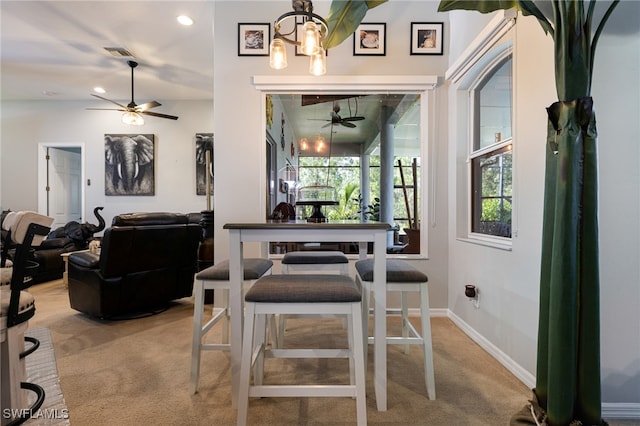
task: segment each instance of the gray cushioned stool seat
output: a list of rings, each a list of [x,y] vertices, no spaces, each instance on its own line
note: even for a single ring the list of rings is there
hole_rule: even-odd
[[[248,258],[243,261],[244,267],[244,280],[246,281],[259,279],[263,275],[273,266],[273,262],[271,260],[260,258]],[[196,280],[203,280],[222,281],[229,280],[229,260],[224,260],[199,272],[196,276]]]
[[[296,251],[292,252],[289,252],[284,255],[282,259],[282,264],[337,264],[348,263],[348,258],[343,252],[337,251]]]
[[[429,281],[427,275],[417,269],[406,261],[399,259],[386,259],[387,275],[387,282],[416,282],[416,283]],[[363,281],[373,281],[373,259],[366,259],[355,262],[355,268]]]
[[[245,298],[246,302],[269,303],[317,303],[356,302],[361,300],[361,292],[353,279],[349,277],[341,275],[309,274],[291,274],[287,275],[271,275],[260,278],[255,283],[246,293]]]

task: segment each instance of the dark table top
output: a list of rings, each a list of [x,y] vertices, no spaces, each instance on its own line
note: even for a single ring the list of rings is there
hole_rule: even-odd
[[[366,222],[356,221],[331,221],[319,223],[308,222],[304,220],[296,221],[270,221],[247,223],[228,223],[223,226],[223,229],[383,229],[385,230],[390,229],[390,224],[373,221]]]

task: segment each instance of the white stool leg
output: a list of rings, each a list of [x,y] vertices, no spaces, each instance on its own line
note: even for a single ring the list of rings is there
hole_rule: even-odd
[[[430,320],[429,299],[428,294],[428,287],[427,283],[420,284],[421,323],[424,357],[425,380],[428,398],[435,401],[436,397],[432,342]]]
[[[408,324],[409,320],[408,315],[408,309],[407,292],[402,290],[401,295],[401,306],[402,328],[402,337],[406,339],[409,337],[409,328]],[[408,355],[410,352],[409,344],[404,344],[404,353]]]
[[[253,351],[255,312],[255,303],[247,302],[245,306],[245,317],[241,361],[238,405],[237,426],[243,426],[247,424],[248,410],[249,389],[251,377],[251,362]]]
[[[220,293],[222,305],[219,307],[224,310],[224,315],[222,321],[222,327],[221,342],[225,344],[229,343],[230,318],[229,303],[229,289],[221,289]],[[215,303],[215,297],[214,300]]]
[[[264,375],[264,347],[266,344],[266,314],[256,314],[254,324],[254,335],[253,348],[261,348],[257,354],[256,359],[251,361],[254,363],[254,385],[261,385]]]
[[[363,331],[363,348],[364,364],[366,369],[368,361],[369,328],[369,308],[371,293],[370,282],[360,280],[359,276],[356,276],[357,281],[360,283],[362,295],[362,306],[361,319]]]
[[[352,311],[349,322],[353,325],[349,329],[353,334],[352,345],[350,349],[352,353],[355,379],[357,416],[357,424],[361,426],[366,426],[367,422],[366,407],[365,377],[366,371],[365,357],[363,351],[363,346],[365,349],[367,344],[363,345],[359,343],[362,341],[366,342],[366,336],[363,332],[362,315],[363,308],[361,303],[352,303]]]
[[[194,290],[195,295],[194,306],[193,332],[192,341],[191,367],[190,382],[190,394],[196,394],[199,377],[201,354],[202,329],[204,312],[204,284],[202,280],[196,280]]]

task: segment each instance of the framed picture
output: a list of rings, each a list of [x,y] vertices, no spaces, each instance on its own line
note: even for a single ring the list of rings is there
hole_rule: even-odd
[[[206,181],[208,172],[210,178],[209,194],[213,194],[213,183],[214,179],[213,162],[213,133],[196,133],[195,138],[196,147],[195,152],[196,182],[196,195],[207,195]],[[207,166],[206,159],[206,152],[210,152],[210,162]]]
[[[155,195],[155,151],[153,134],[105,134],[105,196],[146,196]]]
[[[354,35],[354,42],[353,55],[384,56],[386,48],[386,23],[364,23],[359,25]]]
[[[267,23],[238,23],[238,56],[269,56],[270,32],[271,24]]]
[[[411,44],[410,55],[443,55],[443,23],[423,23],[411,22]]]

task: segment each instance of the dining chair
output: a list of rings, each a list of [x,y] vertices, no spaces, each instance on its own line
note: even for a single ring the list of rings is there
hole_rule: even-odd
[[[229,292],[231,284],[229,280],[229,260],[224,260],[197,273],[195,277],[194,292],[195,297],[194,304],[193,334],[192,343],[190,382],[190,394],[196,394],[199,378],[201,355],[202,351],[229,351],[231,347],[229,341],[230,316],[229,307]],[[244,276],[243,287],[250,287],[259,277],[270,274],[274,263],[270,260],[259,258],[246,258],[244,262]],[[215,294],[214,301],[213,316],[204,325],[205,290],[213,290]],[[218,322],[222,322],[221,337],[221,343],[204,342],[205,336]]]
[[[365,387],[364,340],[362,321],[361,291],[351,277],[340,275],[314,274],[267,275],[257,280],[245,295],[245,316],[240,374],[237,425],[244,426],[248,420],[249,398],[254,397],[342,397],[355,398],[357,424],[363,426],[367,424]],[[311,349],[302,348],[280,349],[265,346],[265,326],[267,317],[275,314],[329,314],[347,316],[348,349],[339,348]],[[265,358],[349,358],[350,384],[264,384],[264,370]],[[252,370],[254,370],[253,384],[251,380]]]
[[[281,262],[283,274],[300,273],[313,273],[349,275],[349,262],[347,256],[342,252],[333,250],[316,251],[313,250],[309,251],[294,251],[285,253],[282,258]],[[277,344],[280,348],[284,343],[284,339],[286,327],[286,320],[292,316],[280,315],[278,318],[278,335]]]
[[[403,345],[405,354],[409,354],[409,345],[420,345],[424,354],[424,372],[428,398],[434,401],[436,397],[433,358],[428,290],[428,276],[406,261],[401,259],[386,259],[386,291],[391,292],[401,292],[401,308],[386,308],[386,315],[401,315],[402,327],[402,336],[386,336],[386,345]],[[363,324],[366,336],[368,336],[368,316],[373,309],[369,309],[369,302],[372,291],[373,273],[374,264],[372,259],[366,259],[355,262],[356,274],[356,281],[362,286],[363,294]],[[420,310],[421,334],[416,330],[409,320],[407,294],[410,292],[418,292],[420,299]],[[376,344],[373,336],[366,339],[368,344]],[[365,344],[365,362],[367,357],[366,342]]]

